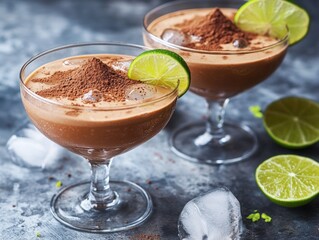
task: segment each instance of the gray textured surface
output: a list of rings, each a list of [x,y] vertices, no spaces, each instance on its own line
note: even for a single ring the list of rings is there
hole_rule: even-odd
[[[319,160],[319,144],[301,151],[290,151],[278,146],[267,136],[260,120],[253,117],[248,110],[248,106],[257,104],[263,107],[277,98],[288,95],[299,95],[319,101],[319,45],[318,36],[319,20],[318,15],[319,4],[318,0],[296,1],[311,11],[312,23],[309,34],[305,40],[290,49],[285,61],[273,76],[253,89],[234,98],[229,105],[226,116],[227,120],[246,122],[256,130],[262,147],[254,156],[242,163],[218,167],[199,165],[187,162],[173,155],[168,148],[167,141],[168,134],[179,125],[203,117],[204,101],[191,93],[187,93],[179,102],[175,113],[167,128],[147,143],[117,158],[112,165],[111,178],[131,180],[141,185],[151,193],[155,208],[150,220],[139,228],[125,232],[110,234],[93,234],[78,232],[64,227],[53,218],[49,211],[50,197],[59,190],[54,186],[57,179],[67,185],[89,178],[89,169],[86,162],[74,156],[68,157],[56,170],[31,171],[12,164],[5,150],[5,143],[12,133],[26,118],[19,96],[18,81],[18,73],[22,64],[35,53],[60,45],[78,42],[115,40],[125,42],[142,43],[141,31],[142,15],[153,6],[157,5],[162,1],[93,1],[81,0],[75,1],[57,0],[53,1],[31,0],[0,0],[0,223],[0,239],[36,239],[36,232],[41,232],[41,239],[138,239],[139,234],[148,234],[154,237],[160,235],[162,239],[177,239],[177,217],[188,200],[217,186],[227,186],[240,201],[244,218],[255,209],[268,213],[273,219],[272,223],[267,224],[262,222],[252,223],[243,218],[246,229],[243,239],[319,239],[319,199],[302,208],[290,209],[277,206],[267,200],[257,187],[254,178],[254,172],[258,164],[270,156],[287,153],[295,153]],[[152,179],[152,185],[146,182]]]

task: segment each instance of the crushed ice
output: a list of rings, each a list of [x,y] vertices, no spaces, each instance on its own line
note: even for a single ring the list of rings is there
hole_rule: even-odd
[[[226,188],[217,188],[212,191],[204,195],[198,197],[190,201],[186,204],[179,217],[178,228],[179,236],[181,240],[239,240],[242,232],[242,220],[240,206],[239,202],[235,196]]]
[[[131,101],[136,101],[148,99],[152,98],[157,91],[155,86],[143,84],[133,84],[135,85],[131,85],[126,91],[126,100]]]
[[[103,95],[102,92],[96,89],[92,90],[90,90],[82,96],[82,101],[85,103],[94,103],[98,102],[102,99]]]
[[[115,61],[111,63],[112,68],[115,70],[119,70],[125,72],[127,72],[129,68],[132,61]]]
[[[175,45],[184,46],[190,43],[198,42],[200,41],[200,37],[186,34],[178,30],[169,28],[164,30],[161,36],[161,38],[165,41],[175,44]]]

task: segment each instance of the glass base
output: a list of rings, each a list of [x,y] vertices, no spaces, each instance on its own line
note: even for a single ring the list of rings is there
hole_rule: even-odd
[[[215,165],[219,165],[232,163],[241,161],[246,159],[256,152],[258,145],[258,141],[254,132],[248,127],[244,125],[239,126],[231,124],[225,123],[223,128],[226,135],[222,138],[217,139],[213,139],[211,135],[205,133],[206,125],[205,127],[205,122],[196,122],[198,123],[193,123],[176,130],[170,137],[170,144],[172,151],[181,157],[192,162]]]
[[[134,183],[126,181],[110,181],[110,186],[118,198],[115,204],[112,204],[104,210],[87,209],[87,198],[90,187],[90,182],[84,182],[72,185],[63,189],[52,198],[51,203],[51,211],[53,215],[59,222],[73,229],[88,232],[113,232],[131,229],[140,225],[150,216],[153,208],[151,197],[144,189]]]

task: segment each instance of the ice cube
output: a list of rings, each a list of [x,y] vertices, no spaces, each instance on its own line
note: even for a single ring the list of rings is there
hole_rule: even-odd
[[[13,162],[20,166],[24,167],[37,168],[48,169],[56,167],[58,162],[62,157],[66,155],[66,151],[63,148],[51,141],[43,135],[31,124],[28,124],[20,129],[14,134],[10,138],[7,142],[6,148]]]
[[[115,61],[111,63],[112,68],[116,70],[121,70],[119,71],[127,72],[132,61]]]
[[[103,96],[102,92],[98,91],[100,90],[95,89],[94,90],[90,90],[82,96],[82,101],[85,103],[95,103],[100,101]]]
[[[188,202],[185,206],[180,215],[178,223],[178,230],[180,239],[185,240],[235,240],[239,239],[243,229],[241,213],[239,201],[236,198],[227,188],[221,187],[223,188],[217,188],[210,192],[196,198]]]
[[[165,41],[175,44],[175,45],[184,46],[190,43],[196,42],[200,41],[200,37],[186,34],[176,29],[173,29],[169,28],[164,30],[161,36],[161,38]]]
[[[131,101],[136,101],[148,99],[152,98],[157,91],[156,87],[151,85],[141,84],[133,84],[135,85],[131,85],[126,91],[126,100]]]
[[[63,65],[69,67],[77,67],[83,64],[84,60],[82,59],[67,59],[63,61]]]

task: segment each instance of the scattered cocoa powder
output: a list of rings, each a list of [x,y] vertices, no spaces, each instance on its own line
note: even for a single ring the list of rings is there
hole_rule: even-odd
[[[130,240],[159,240],[161,239],[159,234],[148,234],[140,233],[142,234],[137,234],[131,237],[130,236]]]
[[[234,42],[235,40],[246,41],[248,45],[250,42],[256,35],[252,33],[245,32],[241,30],[228,18],[217,8],[213,10],[208,14],[204,16],[197,17],[192,19],[186,20],[182,23],[176,25],[183,33],[187,35],[191,35],[199,37],[199,42],[190,42],[183,46],[197,49],[204,50],[221,50],[222,48],[221,44],[228,44]]]
[[[59,71],[46,78],[39,78],[31,80],[34,82],[39,82],[49,84],[54,86],[35,92],[39,95],[46,98],[55,98],[60,97],[67,98],[70,100],[75,100],[76,98],[88,96],[89,97],[83,99],[83,103],[90,103],[102,101],[125,101],[125,91],[128,86],[139,83],[140,82],[129,79],[123,71],[115,70],[111,67],[103,63],[100,59],[94,57],[87,60],[80,67],[66,71]]]

